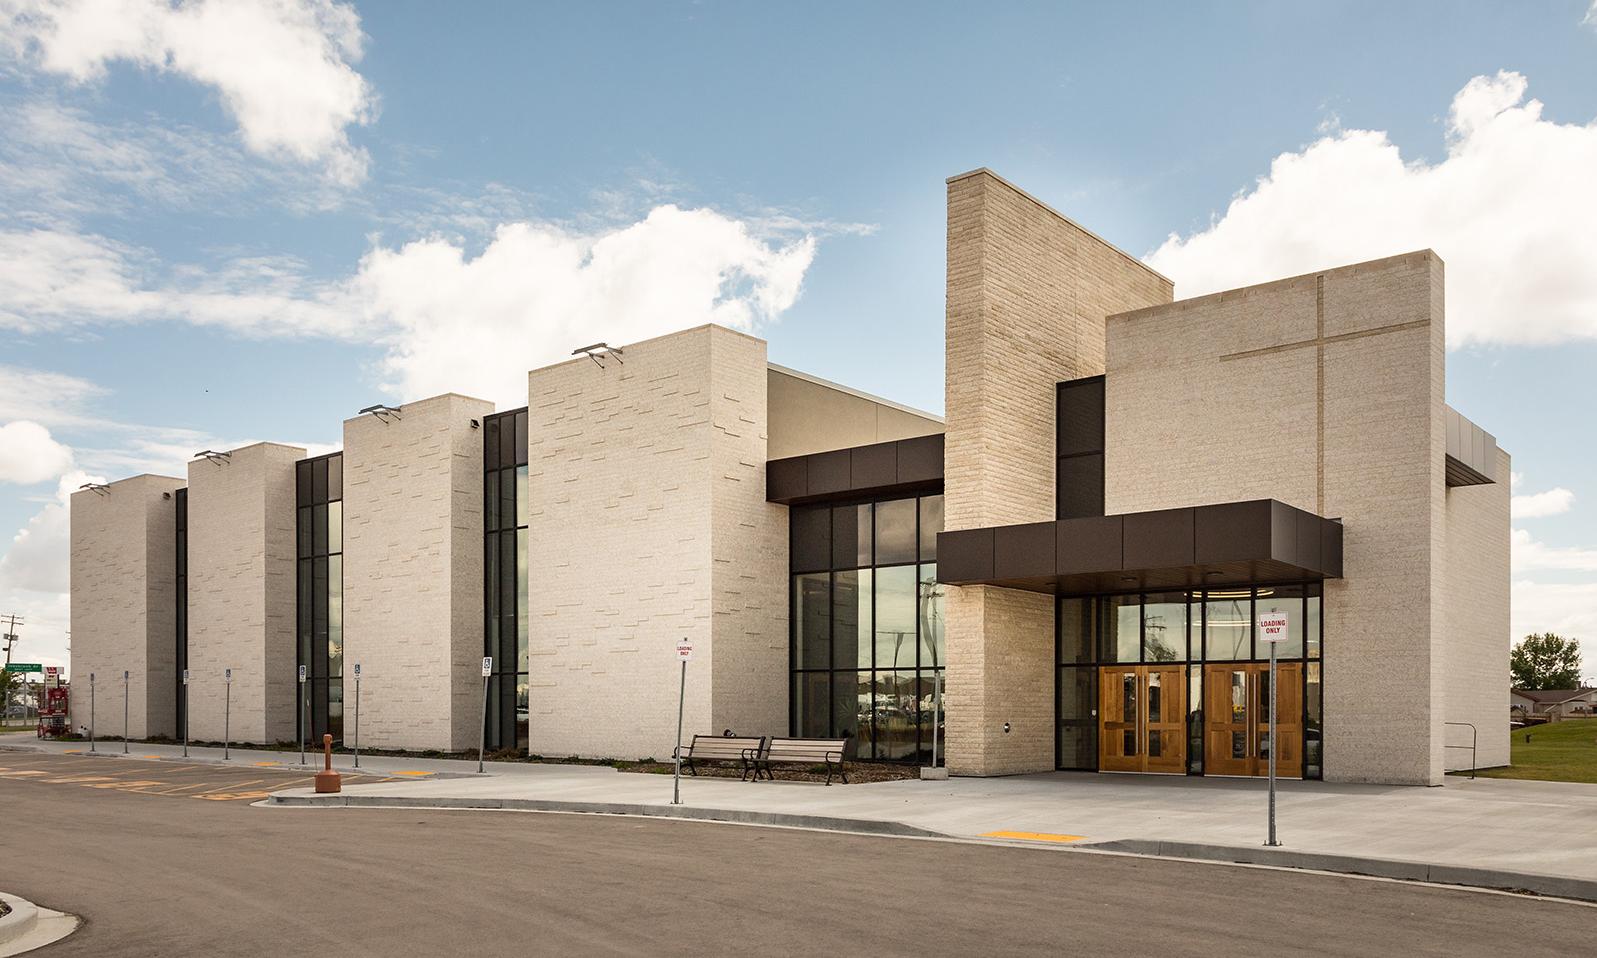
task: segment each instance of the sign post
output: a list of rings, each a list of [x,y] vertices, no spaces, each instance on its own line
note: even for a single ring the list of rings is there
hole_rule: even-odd
[[[487,718],[489,703],[489,683],[492,670],[493,659],[490,655],[482,658],[481,672],[483,683],[483,703],[479,742],[479,754],[478,773],[484,772],[484,758]]]
[[[129,706],[129,694],[130,674],[129,670],[124,670],[124,719],[123,750],[124,754],[128,754],[129,749],[128,742],[129,732],[128,728]]]
[[[359,720],[360,700],[361,665],[357,661],[353,667],[355,690],[353,724],[354,752],[354,768],[360,768],[359,755],[358,720]]]
[[[1269,644],[1269,668],[1268,739],[1269,746],[1268,761],[1269,796],[1268,803],[1268,833],[1267,846],[1276,847],[1281,845],[1277,838],[1276,823],[1276,780],[1278,744],[1277,739],[1277,645],[1289,636],[1289,613],[1274,610],[1260,613],[1258,623],[1260,640]]]
[[[230,754],[230,695],[232,676],[232,669],[227,667],[224,671],[225,692],[224,703],[224,761],[229,760]]]
[[[183,756],[188,758],[189,722],[189,702],[188,689],[190,677],[190,670],[186,668],[182,672],[182,686],[184,722],[183,733]]]
[[[301,710],[302,714],[300,733],[300,765],[306,764],[306,739],[309,729],[309,701],[306,689],[307,670],[304,664],[298,666],[298,681],[303,705]]]
[[[91,672],[89,676],[90,694],[91,699],[90,734],[90,753],[96,752],[95,730],[95,673]]]
[[[685,698],[685,683],[687,663],[693,658],[693,646],[690,640],[683,638],[675,644],[676,656],[680,663],[679,705],[676,738],[676,746],[673,753],[674,759],[673,794],[672,804],[681,805],[680,793],[681,747]]]

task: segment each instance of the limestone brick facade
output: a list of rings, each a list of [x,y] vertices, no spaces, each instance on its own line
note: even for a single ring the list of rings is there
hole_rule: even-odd
[[[359,416],[344,422],[343,491],[343,532],[346,723],[353,697],[353,664],[363,666],[359,724],[361,742],[376,747],[463,749],[477,747],[482,707],[480,664],[483,653],[483,458],[481,418],[495,409],[489,402],[453,393],[403,405],[394,417]]]
[[[529,375],[529,582],[534,599],[530,627],[530,748],[533,753],[620,757],[669,756],[674,736],[679,675],[672,644],[687,637],[697,648],[687,676],[685,732],[785,733],[787,726],[787,509],[765,502],[767,368],[763,341],[721,327],[706,326],[626,346],[624,364],[613,360],[603,369],[585,357],[535,371]]]
[[[224,461],[197,459],[188,465],[188,577],[189,737],[198,740],[222,740],[225,728],[234,742],[268,743],[294,740],[296,730],[295,563],[295,462],[306,454],[302,448],[273,443],[260,443],[233,450]],[[234,670],[230,705],[226,702],[225,669]]]
[[[1494,483],[1450,488],[1446,494],[1447,583],[1444,646],[1444,719],[1475,725],[1478,740],[1475,760],[1479,768],[1509,764],[1509,685],[1505,639],[1510,633],[1510,492],[1511,457],[1499,449]],[[1444,752],[1447,769],[1465,768],[1471,757],[1467,749],[1452,746]],[[1469,745],[1470,729],[1453,725],[1443,731],[1449,746]]]
[[[946,367],[945,530],[1050,520],[1055,517],[1055,411],[1057,382],[1104,373],[1105,317],[1111,313],[1171,301],[1172,283],[989,171],[979,170],[948,180]],[[947,743],[949,769],[956,774],[988,775],[1049,770],[1054,767],[1053,604],[1048,596],[1021,594],[984,586],[947,589]]]
[[[943,419],[792,370],[772,365],[769,369],[767,392],[769,424],[768,459],[775,459],[943,433]]]
[[[1446,529],[1444,474],[1442,263],[1424,251],[1109,317],[1106,407],[1106,512],[1114,513],[1269,497],[1344,522],[1344,578],[1325,585],[1325,776],[1328,780],[1436,783],[1442,774],[1444,705]]]
[[[88,676],[95,674],[95,729],[102,736],[122,736],[124,684],[122,672],[127,671],[127,733],[131,738],[174,734],[176,685],[175,492],[185,484],[180,478],[142,475],[114,482],[101,491],[84,490],[73,493],[70,500],[70,568],[73,696],[71,702],[73,727],[90,725]]]

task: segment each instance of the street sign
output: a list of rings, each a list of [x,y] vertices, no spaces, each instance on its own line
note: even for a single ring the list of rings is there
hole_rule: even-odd
[[[124,670],[123,675],[124,681],[128,680],[130,676],[129,670]]]
[[[678,641],[675,646],[677,659],[683,662],[691,661],[694,653],[694,647],[690,640],[684,638]]]
[[[307,675],[306,666],[300,665],[298,668],[298,681],[302,684],[306,681]]]
[[[361,676],[361,664],[357,662],[353,666],[353,670],[354,678],[358,680]]]
[[[230,683],[232,678],[232,668],[228,668],[224,670],[224,677],[225,681]]]
[[[1275,643],[1286,640],[1289,636],[1289,612],[1260,612],[1258,620],[1260,641]]]
[[[481,675],[486,678],[490,676],[492,672],[492,666],[493,660],[491,656],[486,656],[482,659],[481,670]]]
[[[186,686],[189,682],[190,676],[190,670],[186,668],[182,671],[182,684]]]
[[[26,673],[39,673],[43,671],[42,665],[38,663],[10,663],[5,666],[5,671],[9,672]]]

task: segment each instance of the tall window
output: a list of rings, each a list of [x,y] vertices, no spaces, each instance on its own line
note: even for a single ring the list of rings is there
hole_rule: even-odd
[[[944,666],[943,587],[936,582],[936,536],[943,526],[943,496],[933,495],[836,506],[795,507],[791,512],[792,615],[791,619],[792,731],[801,736],[851,738],[857,759],[907,760],[929,757],[935,733],[940,757],[942,727],[934,717],[934,677],[940,682]]]
[[[307,667],[307,686],[302,689],[296,684],[296,727],[304,732],[306,694],[310,704],[310,738],[317,739],[328,732],[341,741],[344,698],[343,673],[342,453],[336,453],[299,461],[296,468],[297,526],[297,597],[298,641],[297,664]]]
[[[523,408],[491,415],[484,418],[484,507],[485,631],[484,654],[493,658],[486,736],[491,748],[526,750],[528,746],[528,521],[527,410]]]
[[[188,558],[187,488],[180,488],[174,492],[175,508],[175,591],[176,595],[175,630],[176,734],[181,734],[185,724],[185,699],[182,686],[182,673],[188,666],[188,622],[187,599]]]
[[[1098,759],[1099,666],[1138,663],[1186,663],[1188,676],[1188,772],[1203,771],[1203,663],[1208,662],[1258,662],[1269,658],[1268,645],[1256,639],[1254,624],[1260,611],[1289,611],[1290,635],[1277,646],[1278,662],[1303,663],[1304,776],[1313,779],[1322,775],[1321,726],[1321,585],[1313,583],[1229,587],[1210,590],[1059,598],[1057,612],[1057,765],[1065,769],[1097,769]]]

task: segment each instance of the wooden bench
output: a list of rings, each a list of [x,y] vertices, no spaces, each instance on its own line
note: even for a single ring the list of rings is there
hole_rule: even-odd
[[[848,781],[843,762],[848,739],[814,739],[779,737],[772,737],[760,755],[756,770],[756,781],[762,773],[767,779],[774,779],[772,764],[797,764],[808,765],[825,764],[827,772],[826,785],[830,785],[834,771],[845,785]]]
[[[752,773],[758,779],[757,761],[767,741],[763,735],[755,737],[695,734],[687,748],[682,750],[681,757],[691,775],[697,776],[695,762],[706,761],[738,763],[743,771],[743,780],[747,780]]]

